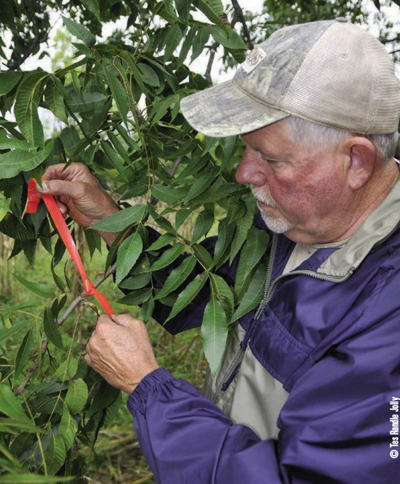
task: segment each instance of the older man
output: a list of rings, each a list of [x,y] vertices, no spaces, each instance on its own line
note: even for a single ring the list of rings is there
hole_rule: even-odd
[[[112,384],[130,394],[128,405],[134,418],[140,444],[158,480],[165,484],[226,483],[394,483],[399,476],[400,326],[400,190],[399,173],[394,157],[400,108],[399,84],[383,45],[361,29],[340,20],[305,24],[280,30],[253,51],[231,81],[188,97],[182,104],[183,113],[195,128],[211,136],[242,135],[247,147],[237,174],[238,182],[251,185],[261,213],[255,221],[256,227],[273,232],[265,297],[259,308],[243,318],[236,327],[238,338],[230,338],[215,381],[208,380],[204,396],[186,382],[173,377],[167,370],[158,367],[144,324],[126,315],[100,318],[88,346],[87,362]],[[117,209],[82,165],[76,164],[65,171],[61,181],[59,166],[50,168],[47,191],[58,195],[76,221],[88,225]],[[173,322],[180,331],[190,326],[193,319],[185,312]],[[197,300],[190,310],[201,312],[206,301]],[[233,283],[234,274],[226,272],[227,282]]]

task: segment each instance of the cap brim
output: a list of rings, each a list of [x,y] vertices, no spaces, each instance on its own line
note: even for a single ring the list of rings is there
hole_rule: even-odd
[[[188,96],[181,101],[181,107],[183,114],[191,126],[192,126],[198,131],[210,137],[223,137],[244,134],[256,130],[290,116],[286,112],[273,108],[247,95],[236,86],[235,82],[231,80],[199,92]]]

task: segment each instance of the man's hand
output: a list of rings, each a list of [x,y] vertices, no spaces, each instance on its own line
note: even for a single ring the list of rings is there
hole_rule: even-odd
[[[50,194],[56,196],[57,203],[63,216],[67,214],[80,225],[84,227],[90,227],[104,218],[117,212],[119,208],[108,193],[103,189],[97,180],[90,172],[86,165],[82,163],[72,163],[63,171],[65,164],[58,164],[50,166],[43,175],[43,189],[37,185],[38,196],[42,193]],[[100,233],[110,246],[117,234],[107,233]]]
[[[129,394],[134,390],[140,381],[148,374],[159,367],[156,361],[152,345],[146,328],[143,322],[135,319],[126,314],[109,316],[104,315],[100,316],[95,329],[87,345],[86,362],[111,385]]]

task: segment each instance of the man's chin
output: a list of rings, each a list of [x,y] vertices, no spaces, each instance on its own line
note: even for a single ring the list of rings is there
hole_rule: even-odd
[[[286,232],[290,230],[288,223],[284,220],[278,217],[274,217],[267,215],[264,211],[260,210],[261,215],[263,220],[268,228],[270,230],[275,233],[280,234],[286,233]]]

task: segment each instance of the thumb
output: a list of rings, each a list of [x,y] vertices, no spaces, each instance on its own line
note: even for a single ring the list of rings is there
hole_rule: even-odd
[[[131,316],[127,314],[123,314],[117,315],[114,314],[110,316],[110,317],[115,323],[121,326],[128,327],[129,327],[132,321],[135,321],[135,319],[131,317]]]
[[[42,182],[42,187],[37,185],[38,192],[48,194],[60,196],[65,195],[71,198],[76,199],[82,197],[83,194],[82,183],[78,182],[74,182],[59,180],[47,180]]]

